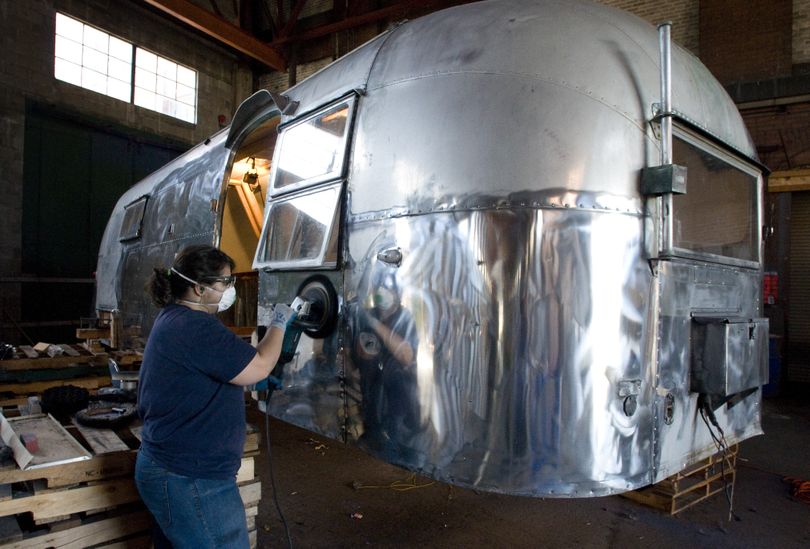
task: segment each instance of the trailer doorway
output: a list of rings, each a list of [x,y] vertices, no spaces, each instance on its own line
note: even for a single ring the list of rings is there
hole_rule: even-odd
[[[233,271],[236,276],[237,301],[234,306],[222,315],[222,321],[231,326],[244,328],[246,333],[257,325],[258,274],[251,268],[262,229],[273,155],[280,116],[276,115],[266,119],[249,132],[233,154],[231,164],[224,179],[223,202],[219,239],[219,248],[233,258],[235,265]]]

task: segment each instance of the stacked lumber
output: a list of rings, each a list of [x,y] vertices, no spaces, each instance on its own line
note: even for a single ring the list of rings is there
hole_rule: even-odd
[[[736,462],[739,446],[735,445],[728,448],[726,452],[717,453],[658,483],[638,490],[621,494],[622,496],[645,505],[659,509],[674,515],[705,500],[710,497],[725,490],[729,490],[730,498],[733,492],[736,475]]]
[[[0,393],[12,398],[42,393],[50,387],[65,385],[73,385],[90,389],[96,389],[110,384],[107,353],[94,353],[79,345],[70,345],[66,344],[52,345],[45,344],[41,347],[20,346],[18,356],[0,361]]]
[[[134,483],[134,469],[137,451],[139,428],[115,430],[67,426],[69,432],[93,453],[92,459],[22,471],[15,465],[0,466],[0,546],[17,548],[50,547],[151,547],[150,517],[141,501]],[[241,467],[237,476],[240,493],[245,504],[251,547],[257,546],[256,519],[261,492],[261,483],[255,476],[254,460],[259,448],[259,435],[255,429],[249,428]]]

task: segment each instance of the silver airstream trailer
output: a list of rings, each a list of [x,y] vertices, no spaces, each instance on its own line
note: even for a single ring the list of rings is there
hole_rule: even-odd
[[[363,448],[382,459],[450,483],[496,492],[537,496],[598,496],[630,490],[658,481],[717,451],[712,435],[732,444],[760,433],[760,387],[766,380],[767,321],[760,318],[762,167],[736,108],[721,86],[694,56],[668,42],[668,33],[622,11],[594,3],[565,0],[491,0],[447,9],[394,27],[282,94],[260,91],[243,103],[229,126],[133,187],[121,198],[109,222],[99,254],[97,308],[145,338],[156,312],[141,289],[153,265],[168,265],[181,246],[213,242],[236,259],[241,302],[227,322],[246,331],[266,323],[273,304],[302,295],[314,305],[302,339],[266,412],[280,419]]]

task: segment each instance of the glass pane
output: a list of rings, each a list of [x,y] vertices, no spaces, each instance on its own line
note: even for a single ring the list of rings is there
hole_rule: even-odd
[[[195,111],[194,107],[181,103],[176,103],[176,116],[180,119],[191,123],[195,123]]]
[[[99,93],[106,94],[107,83],[106,82],[106,75],[84,68],[82,70],[82,87]]]
[[[82,63],[85,68],[88,68],[100,73],[105,74],[107,73],[107,64],[108,56],[89,47],[85,46],[83,49],[83,54]]]
[[[62,59],[57,58],[55,61],[54,77],[58,79],[80,87],[81,84],[81,66],[77,64],[71,63]]]
[[[152,110],[156,110],[156,98],[155,94],[151,91],[136,87],[134,95],[134,101],[135,105],[143,107]]]
[[[680,139],[673,137],[674,163],[687,166],[687,194],[673,196],[674,247],[692,251],[754,261],[758,260],[756,224],[757,192],[757,178],[735,167],[721,159]]]
[[[338,177],[342,171],[345,150],[344,141],[347,125],[349,106],[344,103],[333,108],[322,114],[303,123],[290,127],[283,132],[276,176],[274,186],[277,189],[306,180],[331,176]]]
[[[195,89],[179,84],[177,86],[177,97],[178,101],[193,106],[195,103]]]
[[[148,70],[152,72],[156,72],[157,68],[157,56],[147,51],[137,47],[136,52],[136,66],[141,67]]]
[[[174,99],[176,91],[176,85],[174,81],[158,75],[157,80],[157,93],[163,96]]]
[[[142,197],[131,204],[125,207],[125,212],[121,227],[119,234],[119,240],[122,241],[140,237],[144,212],[148,197]]]
[[[135,85],[141,88],[154,92],[156,89],[156,73],[140,68],[136,68],[135,75]]]
[[[176,80],[177,74],[177,65],[174,63],[162,57],[157,57],[157,74],[164,77],[172,80]]]
[[[129,83],[131,79],[131,63],[112,58],[109,58],[108,71],[108,75],[124,82]]]
[[[77,64],[81,64],[82,54],[82,47],[80,43],[68,39],[60,36],[55,36],[55,56],[62,59],[68,60]]]
[[[108,77],[107,82],[107,95],[120,100],[128,102],[130,101],[131,89],[131,84],[114,78]]]
[[[174,116],[176,112],[175,101],[158,95],[156,100],[157,110],[162,113],[167,115]]]
[[[109,53],[111,56],[131,64],[132,58],[132,44],[111,36],[109,40]]]
[[[62,36],[66,37],[76,42],[81,42],[83,38],[83,29],[84,25],[79,21],[57,12],[56,17],[56,34]]]
[[[84,33],[83,44],[104,53],[108,53],[108,47],[109,35],[105,33],[87,25],[84,25]]]
[[[326,239],[330,235],[337,208],[340,186],[335,186],[324,190],[272,203],[262,238],[262,246],[259,261],[265,263],[302,261],[311,263],[320,260]]]
[[[196,88],[196,72],[183,66],[177,65],[177,80],[179,83],[192,88]]]

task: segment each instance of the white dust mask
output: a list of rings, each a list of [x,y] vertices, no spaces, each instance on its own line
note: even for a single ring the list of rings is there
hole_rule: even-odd
[[[217,305],[217,311],[222,312],[230,308],[234,303],[237,297],[235,287],[230,286],[223,292],[222,297]],[[213,288],[215,291],[219,291]]]

